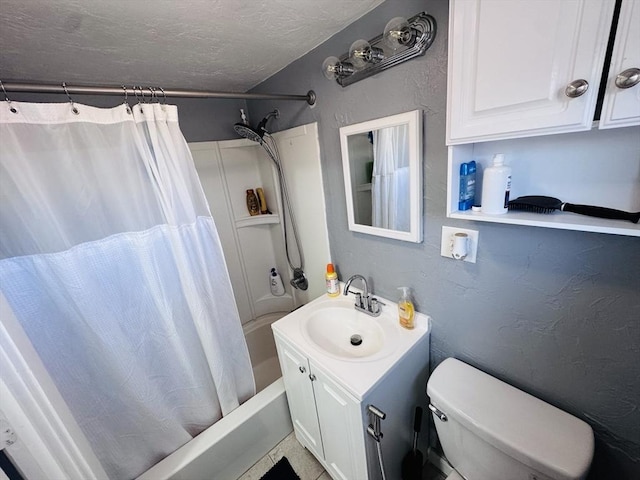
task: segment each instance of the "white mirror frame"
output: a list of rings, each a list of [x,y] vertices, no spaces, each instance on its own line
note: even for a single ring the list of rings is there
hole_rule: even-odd
[[[340,128],[340,137],[349,230],[394,239],[418,243],[422,242],[422,110],[415,110],[409,112],[385,117]],[[410,201],[410,231],[393,230],[355,223],[354,206],[348,144],[348,136],[406,124],[408,125],[409,133],[409,159],[410,185],[409,189]]]

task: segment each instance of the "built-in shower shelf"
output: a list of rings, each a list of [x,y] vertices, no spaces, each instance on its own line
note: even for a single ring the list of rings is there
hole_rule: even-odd
[[[276,224],[280,223],[279,215],[275,214],[262,214],[260,215],[243,217],[235,220],[235,224],[236,228],[241,228],[254,226],[261,225],[272,224]]]

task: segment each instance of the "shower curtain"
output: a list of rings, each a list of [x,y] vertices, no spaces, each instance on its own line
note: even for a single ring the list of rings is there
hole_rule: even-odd
[[[17,113],[4,106],[0,110],[0,288],[110,479],[134,478],[255,394],[253,373],[218,236],[186,143],[180,131],[176,106],[154,104],[122,105],[108,110],[77,104],[55,104],[11,103]]]
[[[373,150],[374,160],[372,180],[372,226],[382,228],[408,232],[410,228],[409,169],[409,156],[408,125],[383,128],[373,131]]]

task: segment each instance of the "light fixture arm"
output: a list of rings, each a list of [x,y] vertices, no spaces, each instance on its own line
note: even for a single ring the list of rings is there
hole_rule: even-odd
[[[369,41],[370,49],[366,52],[367,58],[367,63],[365,67],[360,69],[355,68],[350,62],[350,55],[349,51],[338,58],[339,62],[335,66],[335,81],[343,87],[347,86],[418,56],[424,55],[426,51],[432,44],[436,36],[437,26],[435,18],[423,11],[407,20],[409,25],[408,30],[402,37],[397,39],[400,46],[395,50],[384,43],[384,35],[379,35]]]

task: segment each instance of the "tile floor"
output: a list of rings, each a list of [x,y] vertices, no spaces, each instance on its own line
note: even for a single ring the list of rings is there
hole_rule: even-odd
[[[265,456],[239,478],[238,480],[258,480],[279,460],[285,455],[301,480],[332,480],[329,475],[311,453],[306,450],[296,439],[293,431]],[[440,471],[429,465],[426,465],[423,474],[423,480],[445,480],[445,476]]]
[[[311,453],[306,450],[296,439],[294,433],[292,432],[267,454],[244,474],[237,480],[258,480],[279,460],[285,455],[301,480],[331,480],[330,476],[325,472],[322,466]]]

